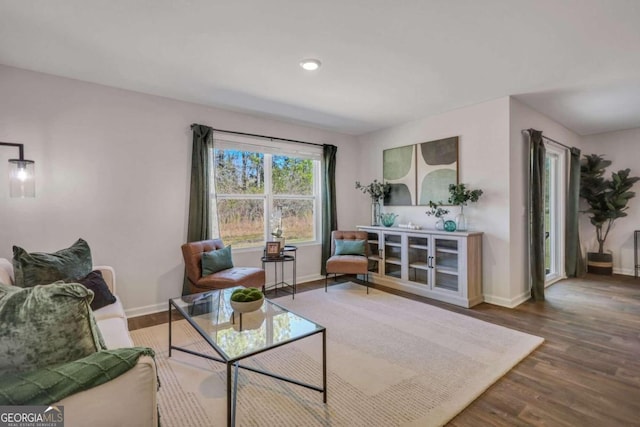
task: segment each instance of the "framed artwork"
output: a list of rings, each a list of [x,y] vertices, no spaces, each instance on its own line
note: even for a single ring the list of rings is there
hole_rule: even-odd
[[[266,256],[269,258],[276,258],[280,257],[280,242],[278,241],[274,241],[272,242],[267,242],[266,245]]]
[[[449,184],[458,184],[458,136],[390,149],[383,151],[383,178],[392,186],[389,194],[385,197],[384,204],[390,206],[428,205],[429,200],[436,202],[442,201],[446,203],[449,196]]]

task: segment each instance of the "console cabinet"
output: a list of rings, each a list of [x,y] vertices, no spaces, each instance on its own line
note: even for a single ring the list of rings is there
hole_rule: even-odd
[[[383,285],[465,307],[471,307],[483,301],[482,290],[482,232],[442,232],[434,230],[413,230],[372,226],[358,226],[357,228],[368,233],[370,280]]]

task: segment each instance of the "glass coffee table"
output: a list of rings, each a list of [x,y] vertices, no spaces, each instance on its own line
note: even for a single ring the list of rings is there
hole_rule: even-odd
[[[169,299],[169,358],[173,349],[226,364],[227,402],[227,426],[235,426],[238,376],[239,369],[244,369],[323,393],[323,402],[327,403],[326,368],[326,328],[291,311],[265,298],[263,305],[259,310],[241,315],[234,314],[230,304],[230,297],[235,288],[231,288]],[[317,334],[322,334],[322,387],[299,381],[276,374],[240,364],[241,360]],[[202,353],[187,348],[175,346],[172,342],[172,327],[173,309],[177,310],[212,348],[220,357]]]

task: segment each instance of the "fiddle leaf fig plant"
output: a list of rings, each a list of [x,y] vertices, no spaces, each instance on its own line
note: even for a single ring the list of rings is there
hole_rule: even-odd
[[[590,154],[583,157],[581,165],[580,197],[587,202],[589,209],[581,211],[590,215],[590,221],[596,230],[596,237],[598,244],[598,253],[603,255],[605,241],[615,221],[620,218],[627,216],[628,201],[636,195],[630,190],[640,177],[630,177],[630,168],[612,172],[611,179],[605,179],[606,168],[611,165],[611,160],[605,160],[602,155]]]

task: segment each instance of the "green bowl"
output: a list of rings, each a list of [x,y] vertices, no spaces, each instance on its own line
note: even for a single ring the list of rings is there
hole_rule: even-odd
[[[391,213],[380,214],[380,220],[385,227],[390,227],[394,225],[395,220],[398,216],[398,215]]]

